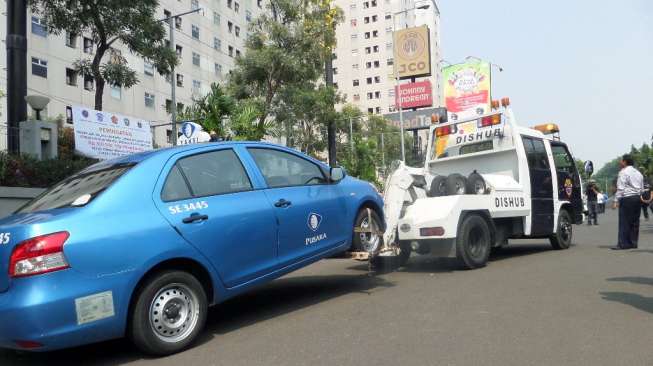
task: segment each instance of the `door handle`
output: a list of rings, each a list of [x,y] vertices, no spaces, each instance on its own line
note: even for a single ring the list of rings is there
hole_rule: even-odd
[[[182,219],[182,222],[188,224],[188,223],[192,223],[198,221],[203,221],[208,219],[208,215],[202,215],[195,213],[194,213],[187,217]]]
[[[291,201],[288,201],[284,199],[281,199],[274,204],[276,208],[277,207],[284,208],[289,206],[292,204]]]

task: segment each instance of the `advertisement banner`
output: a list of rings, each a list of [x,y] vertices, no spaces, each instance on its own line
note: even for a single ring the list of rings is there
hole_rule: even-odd
[[[428,26],[422,26],[404,29],[394,32],[394,61],[400,79],[422,76],[431,76],[430,45],[430,35]]]
[[[448,111],[449,120],[453,121],[470,118],[491,112],[491,82],[490,63],[473,61],[465,63],[448,66],[442,69],[444,85],[444,94],[445,104]]]
[[[180,134],[177,140],[177,145],[184,145],[210,141],[211,137],[210,134],[204,131],[201,125],[193,122],[183,122],[180,127]]]
[[[445,108],[428,108],[414,111],[403,111],[404,129],[409,130],[428,129],[431,125],[432,116],[435,115],[439,116],[440,121],[445,121]],[[400,129],[400,120],[399,113],[389,113],[382,116],[392,125]]]
[[[433,105],[432,87],[430,80],[425,80],[425,81],[403,84],[399,87],[395,85],[395,106],[399,107],[399,96],[401,93],[401,107],[405,109],[409,108],[428,107]]]
[[[153,150],[152,135],[149,122],[144,120],[108,112],[104,111],[97,111],[89,108],[78,106],[73,106],[73,116],[75,147],[76,152],[87,157],[105,160],[114,158],[129,154]]]

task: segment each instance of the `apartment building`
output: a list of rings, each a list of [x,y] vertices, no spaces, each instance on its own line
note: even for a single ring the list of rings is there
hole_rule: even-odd
[[[200,8],[199,12],[178,18],[174,25],[176,49],[180,59],[174,78],[178,106],[190,105],[193,97],[208,93],[213,82],[223,82],[227,74],[234,66],[235,58],[243,52],[249,23],[265,9],[265,0],[161,0],[157,16],[162,18]],[[28,12],[27,27],[28,48],[27,53],[28,94],[38,94],[48,96],[51,100],[43,115],[50,117],[67,116],[69,108],[73,105],[93,107],[95,91],[92,80],[85,79],[73,70],[75,60],[93,57],[93,41],[86,35],[48,34],[40,18]],[[137,73],[140,83],[129,89],[106,85],[104,92],[104,110],[150,120],[157,146],[166,146],[170,144],[171,134],[170,115],[167,110],[171,104],[171,82],[157,73],[150,62],[132,53],[118,44],[115,48]],[[6,149],[6,99],[0,102],[0,150]],[[3,68],[0,78],[0,89],[6,92],[6,50],[4,46],[0,48],[0,64]],[[4,41],[6,37],[6,0],[0,3],[0,38]]]
[[[335,4],[344,10],[345,20],[337,27],[337,43],[334,63],[334,81],[347,102],[357,106],[363,111],[372,114],[385,114],[395,111],[395,87],[393,49],[393,30],[423,25],[428,25],[430,33],[432,76],[417,78],[416,82],[429,79],[432,85],[433,100],[436,107],[441,101],[441,83],[439,63],[441,58],[440,47],[440,14],[435,0],[335,0]],[[415,9],[417,8],[428,4],[428,9]],[[402,85],[411,80],[401,80]]]

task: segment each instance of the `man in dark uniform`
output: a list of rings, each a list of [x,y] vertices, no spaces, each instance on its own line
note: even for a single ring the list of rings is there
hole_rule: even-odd
[[[586,188],[586,193],[588,204],[588,212],[589,210],[588,219],[588,225],[592,225],[592,220],[594,223],[594,225],[598,225],[598,218],[597,220],[598,214],[598,189],[594,180],[590,180]]]
[[[620,250],[637,248],[638,244],[639,230],[639,223],[641,212],[641,195],[644,188],[643,180],[643,176],[638,170],[633,167],[634,161],[631,155],[627,154],[621,159],[620,164],[621,169],[618,176],[617,183],[617,188],[613,209],[619,208],[619,226],[618,243],[616,247],[610,248],[614,250]]]

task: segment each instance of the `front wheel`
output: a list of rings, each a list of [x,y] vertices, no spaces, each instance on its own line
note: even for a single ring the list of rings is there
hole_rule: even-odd
[[[558,223],[556,232],[550,238],[550,242],[553,248],[557,250],[567,249],[570,247],[573,237],[573,227],[571,219],[569,212],[565,210],[561,210],[559,213]]]
[[[148,354],[159,356],[169,355],[185,349],[194,341],[202,330],[206,321],[208,305],[206,294],[202,286],[196,278],[188,273],[180,271],[165,271],[154,276],[138,291],[131,314],[130,331],[131,339],[138,348]]]
[[[490,226],[486,220],[481,216],[477,214],[470,214],[464,218],[459,228],[456,240],[456,254],[458,261],[464,269],[472,269],[484,267],[488,260],[492,244],[492,236]]]

